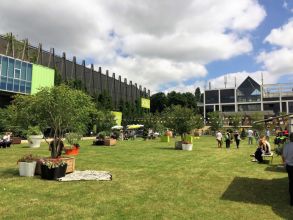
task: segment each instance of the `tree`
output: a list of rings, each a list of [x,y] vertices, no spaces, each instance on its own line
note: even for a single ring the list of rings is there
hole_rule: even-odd
[[[111,131],[111,129],[116,123],[114,118],[115,118],[113,114],[109,111],[98,111],[96,115],[95,116],[95,121],[97,132],[105,131],[107,135],[109,135]]]
[[[233,116],[232,115],[231,122],[232,126],[234,130],[237,130],[238,129],[240,125],[242,120],[243,114],[237,113]]]
[[[251,115],[252,127],[253,130],[257,130],[260,134],[263,133],[266,127],[264,122],[255,123],[256,121],[263,120],[264,118],[264,114],[260,112],[256,112]]]
[[[151,96],[150,99],[151,107],[150,111],[153,113],[158,112],[162,112],[167,106],[167,101],[168,101],[166,96],[165,93],[160,92],[158,93],[157,93]]]
[[[90,117],[96,110],[90,96],[79,90],[74,90],[65,85],[62,85],[50,88],[46,87],[41,89],[38,93],[30,96],[25,96],[17,95],[15,98],[11,107],[15,110],[16,121],[21,127],[38,125],[43,132],[46,128],[51,128],[53,132],[53,145],[51,151],[51,157],[57,157],[61,150],[60,142],[65,133],[70,131],[80,133],[85,133],[87,126],[91,119]]]
[[[208,121],[212,131],[216,131],[220,129],[221,128],[223,123],[222,124],[222,120],[220,116],[219,112],[209,112],[208,115]]]
[[[172,129],[174,131],[180,135],[183,142],[184,135],[188,132],[196,128],[201,128],[203,124],[203,122],[199,120],[202,116],[196,116],[192,110],[188,108],[177,105],[178,106],[172,106],[168,108],[163,112],[164,122],[165,127]]]
[[[201,96],[201,92],[199,87],[197,87],[195,91],[195,94],[194,94],[196,102],[200,102]]]

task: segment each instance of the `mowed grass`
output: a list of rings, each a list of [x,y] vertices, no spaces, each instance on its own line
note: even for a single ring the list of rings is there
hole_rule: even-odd
[[[0,149],[0,219],[143,219],[293,219],[293,208],[289,207],[288,182],[286,171],[278,166],[281,160],[278,156],[274,158],[273,164],[259,164],[251,162],[250,154],[254,152],[255,146],[248,146],[244,139],[238,151],[233,144],[230,150],[216,148],[215,137],[202,137],[194,142],[193,151],[189,152],[185,151],[174,150],[174,140],[169,143],[163,143],[158,140],[144,141],[140,139],[132,141],[120,141],[115,147],[91,146],[91,141],[82,141],[80,153],[76,158],[76,170],[100,170],[110,171],[113,176],[113,181],[87,181],[65,182],[49,181],[43,180],[38,176],[31,178],[18,176],[17,159],[28,153],[49,156],[48,147],[44,144],[38,149],[31,149],[24,145],[15,145],[9,149]]]

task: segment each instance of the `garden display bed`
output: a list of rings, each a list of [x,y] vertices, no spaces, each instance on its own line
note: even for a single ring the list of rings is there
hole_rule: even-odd
[[[70,173],[74,172],[75,168],[75,158],[71,157],[62,157],[61,159],[67,163],[66,173]],[[35,170],[35,174],[37,175],[41,175],[41,165],[42,165],[40,161],[37,161],[36,169]],[[47,159],[53,159],[51,158],[44,158]]]

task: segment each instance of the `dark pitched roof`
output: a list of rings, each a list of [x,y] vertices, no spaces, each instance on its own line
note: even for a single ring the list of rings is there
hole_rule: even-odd
[[[239,85],[238,90],[239,91],[244,95],[248,95],[252,94],[256,90],[260,91],[260,85],[254,80],[249,76]]]

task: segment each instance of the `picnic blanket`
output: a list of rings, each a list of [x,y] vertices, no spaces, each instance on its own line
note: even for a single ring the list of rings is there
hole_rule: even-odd
[[[84,170],[86,171],[75,171],[72,173],[66,175],[66,176],[56,179],[59,181],[70,181],[87,180],[105,181],[107,181],[112,180],[112,176],[110,172],[106,171]]]

